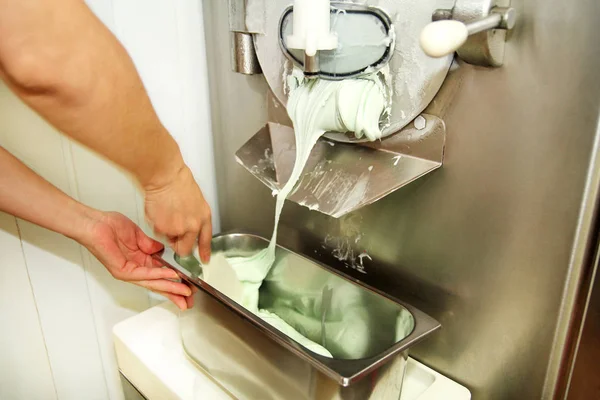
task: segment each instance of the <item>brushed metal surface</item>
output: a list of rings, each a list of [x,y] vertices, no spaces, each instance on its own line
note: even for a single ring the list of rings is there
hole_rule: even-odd
[[[584,194],[580,211],[576,237],[569,265],[568,278],[564,286],[561,307],[553,345],[555,350],[551,354],[544,391],[545,398],[552,398],[561,399],[571,395],[569,388],[572,377],[581,377],[581,368],[577,371],[577,364],[581,364],[581,357],[589,361],[594,355],[594,350],[589,348],[590,338],[585,334],[589,334],[590,326],[586,321],[586,312],[596,305],[589,300],[593,289],[594,276],[597,272],[600,255],[599,239],[600,231],[600,121],[598,121],[596,138],[593,147]],[[579,385],[579,390],[587,391],[591,386]],[[598,371],[593,369],[586,372],[585,377],[589,373],[597,376]],[[594,323],[592,319],[591,331],[595,334]],[[584,361],[584,365],[589,363]]]
[[[231,312],[225,305],[206,293],[199,291],[195,296],[195,307],[180,314],[180,323],[183,347],[189,358],[237,399],[306,400],[399,400],[407,364],[407,351],[399,353],[363,379],[348,386],[342,386],[337,382],[324,374],[308,362],[270,340],[267,336],[258,331],[246,320]]]
[[[234,72],[249,75],[260,74],[262,71],[255,52],[252,34],[244,32],[234,31],[230,33],[231,39],[231,67]]]
[[[435,10],[439,8],[452,8],[453,0],[378,0],[372,4],[385,12],[392,20],[396,38],[394,51],[389,64],[389,76],[392,93],[392,106],[388,125],[383,130],[383,135],[388,136],[398,131],[408,124],[428,106],[440,88],[446,77],[452,62],[452,55],[436,59],[428,56],[421,50],[419,42],[420,31],[430,22]],[[265,32],[255,36],[256,51],[265,77],[275,97],[281,104],[286,105],[288,96],[284,77],[291,72],[292,64],[281,50],[279,40],[279,20],[291,2],[286,0],[256,0],[257,4],[263,3],[262,7],[248,8],[248,19],[256,20],[264,16],[265,21]],[[367,2],[360,0],[353,0],[346,2],[362,4]],[[339,136],[327,133],[328,137],[337,140]]]
[[[247,26],[246,21],[246,12],[248,0],[228,0],[228,10],[229,14],[228,19],[230,31],[235,32],[250,32]]]
[[[316,211],[338,218],[374,202],[436,169],[441,167],[445,140],[445,127],[442,119],[422,113],[420,130],[412,123],[397,134],[374,143],[357,144],[339,143],[324,139],[318,140],[309,157],[294,192],[289,195],[288,199]],[[296,159],[295,138],[293,128],[270,122],[236,152],[236,160],[257,178],[273,191],[279,191],[289,179]]]
[[[203,296],[212,297],[263,334],[339,384],[347,388],[362,380],[440,328],[439,323],[409,304],[396,301],[344,276],[338,272],[278,245],[276,252],[276,262],[260,287],[259,301],[260,307],[278,315],[292,326],[301,327],[309,332],[320,329],[327,329],[325,344],[335,358],[324,357],[305,348],[255,314],[222,293],[203,280],[201,264],[178,259],[172,249],[168,248],[153,256],[164,265],[175,269],[183,279],[198,288]],[[212,238],[212,250],[214,254],[223,253],[227,257],[251,256],[268,246],[268,240],[256,235],[241,233],[225,233]],[[303,325],[311,322],[311,315],[321,312],[312,308],[322,303],[321,296],[325,288],[329,289],[333,297],[329,316],[323,326],[316,328]],[[193,340],[194,330],[182,326],[182,332],[188,332],[188,340]],[[200,359],[202,354],[190,354]],[[401,357],[406,361],[407,353]]]
[[[444,329],[412,352],[421,361],[470,388],[475,399],[532,399],[553,397],[558,370],[553,368],[559,361],[564,342],[559,335],[553,347],[561,311],[573,288],[564,283],[580,281],[577,270],[570,267],[583,264],[584,258],[572,257],[589,238],[578,222],[581,207],[586,199],[585,184],[595,139],[600,99],[600,53],[597,49],[597,17],[600,13],[599,1],[528,0],[511,2],[521,19],[507,43],[503,67],[495,70],[461,65],[464,79],[444,118],[448,132],[444,167],[362,210],[337,220],[289,203],[284,210],[280,232],[281,244],[322,260],[424,310],[442,323]],[[268,189],[237,165],[233,155],[266,122],[267,100],[267,84],[259,78],[223,73],[228,67],[228,38],[227,9],[223,1],[205,1],[209,47],[213,115],[222,224],[226,229],[243,228],[268,236],[272,228],[274,202]],[[381,267],[375,268],[365,259],[366,276],[355,270],[357,257],[364,249]]]

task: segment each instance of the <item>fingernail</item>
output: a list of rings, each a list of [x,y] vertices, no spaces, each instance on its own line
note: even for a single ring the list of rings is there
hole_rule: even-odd
[[[202,253],[201,259],[202,257],[202,261],[205,265],[206,264],[210,262],[210,254],[204,253],[203,255]]]

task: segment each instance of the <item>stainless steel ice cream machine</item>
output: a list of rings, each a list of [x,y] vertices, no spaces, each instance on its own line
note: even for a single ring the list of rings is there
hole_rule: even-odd
[[[388,105],[378,118],[381,137],[370,141],[351,132],[326,132],[313,148],[302,176],[287,199],[336,218],[368,205],[442,166],[446,134],[444,116],[461,82],[461,62],[486,67],[500,67],[504,60],[504,47],[508,32],[515,26],[515,13],[508,0],[393,0],[332,2],[325,0],[229,0],[229,15],[233,71],[245,74],[262,74],[269,85],[267,123],[236,152],[236,160],[276,194],[289,179],[296,160],[296,133],[287,111],[292,92],[289,79],[300,74],[305,82],[340,81],[376,76],[383,86]],[[258,305],[331,352],[330,358],[311,352],[207,283],[201,267],[187,268],[172,255],[163,254],[164,263],[179,271],[182,278],[198,288],[196,311],[182,314],[181,325],[184,346],[189,356],[237,398],[391,399],[400,396],[409,348],[441,327],[438,322],[424,313],[317,261],[278,247],[275,262],[260,286]],[[251,257],[269,244],[265,238],[244,233],[234,232],[213,237],[213,254],[221,253],[230,258]],[[212,332],[204,322],[216,320]],[[206,341],[195,333],[202,328]]]
[[[380,119],[384,138],[371,142],[359,142],[354,134],[330,132],[319,140],[290,199],[307,207],[291,203],[281,217],[280,244],[336,272],[344,273],[388,295],[411,304],[439,321],[443,328],[409,351],[413,357],[471,389],[475,398],[563,398],[562,394],[573,393],[576,385],[593,388],[597,330],[598,285],[593,286],[598,257],[598,190],[600,183],[598,123],[600,52],[590,52],[596,41],[598,2],[549,0],[507,1],[419,0],[362,0],[329,3],[329,25],[314,13],[310,27],[323,41],[301,30],[295,33],[297,15],[294,0],[208,2],[205,15],[212,97],[216,159],[220,180],[220,204],[224,230],[248,229],[266,238],[272,230],[273,202],[268,189],[280,189],[295,162],[295,134],[288,113],[293,108],[294,92],[286,84],[289,74],[306,76],[307,81],[340,83],[375,71],[386,77],[392,101],[389,112]],[[342,63],[338,56],[350,54],[354,43],[364,62]],[[230,55],[235,71],[249,75],[230,73]],[[235,153],[243,169],[231,158]]]
[[[294,132],[286,111],[289,90],[286,81],[293,69],[301,70],[307,78],[337,80],[378,73],[385,82],[390,105],[379,121],[384,136],[380,140],[369,142],[344,132],[327,132],[314,148],[301,178],[289,200],[334,217],[339,217],[372,203],[392,192],[441,167],[443,162],[446,131],[444,115],[460,85],[462,62],[490,68],[503,66],[505,45],[517,18],[510,0],[387,0],[330,2],[325,0],[229,0],[232,66],[234,71],[244,74],[263,74],[270,88],[268,96],[268,123],[236,152],[237,161],[273,191],[278,190],[289,178],[295,158]]]

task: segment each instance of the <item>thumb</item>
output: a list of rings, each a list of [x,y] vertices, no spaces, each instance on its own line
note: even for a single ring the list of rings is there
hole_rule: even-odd
[[[137,227],[136,233],[136,237],[138,246],[144,253],[149,254],[154,254],[160,251],[164,248],[163,244],[146,235],[141,229],[142,228]]]

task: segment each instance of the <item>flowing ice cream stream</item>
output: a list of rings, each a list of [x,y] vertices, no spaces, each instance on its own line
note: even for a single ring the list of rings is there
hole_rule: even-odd
[[[294,188],[302,173],[311,152],[318,139],[327,131],[342,132],[353,132],[357,138],[365,137],[369,140],[373,141],[381,138],[380,119],[389,106],[384,83],[379,74],[375,73],[358,78],[336,81],[317,79],[306,79],[301,71],[296,70],[287,78],[290,91],[287,108],[294,127],[296,146],[296,160],[289,180],[277,194],[275,211],[274,230],[268,247],[249,257],[232,257],[227,260],[235,272],[241,284],[241,296],[237,299],[233,299],[291,338],[312,351],[331,358],[330,352],[320,345],[306,338],[290,325],[273,313],[258,308],[260,286],[274,263],[279,219],[285,200]]]

